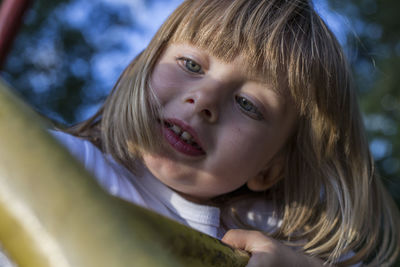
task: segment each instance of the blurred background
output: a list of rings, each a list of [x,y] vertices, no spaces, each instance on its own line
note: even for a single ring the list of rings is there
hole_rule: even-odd
[[[28,102],[39,112],[61,123],[68,125],[85,119],[95,112],[110,90],[121,72],[134,56],[141,51],[164,20],[182,0],[36,0],[25,15],[23,23],[10,51],[0,70],[0,75],[18,91],[22,98]],[[400,9],[400,1],[394,0],[377,1],[373,0],[313,0],[317,10],[335,33],[345,50],[354,72],[371,148],[379,170],[387,187],[400,207],[400,21],[398,13]]]

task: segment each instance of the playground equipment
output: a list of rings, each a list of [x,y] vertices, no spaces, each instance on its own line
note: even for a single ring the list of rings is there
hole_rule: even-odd
[[[33,0],[2,0],[0,7],[0,68],[4,62],[8,52],[22,22],[23,15],[32,3]]]

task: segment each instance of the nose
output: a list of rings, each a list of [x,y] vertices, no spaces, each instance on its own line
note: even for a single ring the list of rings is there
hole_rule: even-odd
[[[214,123],[218,121],[221,103],[223,96],[222,92],[222,88],[217,83],[213,85],[209,85],[204,88],[197,88],[190,92],[184,97],[184,101],[186,104],[193,105],[193,110],[196,114],[200,116],[206,121],[210,123]]]

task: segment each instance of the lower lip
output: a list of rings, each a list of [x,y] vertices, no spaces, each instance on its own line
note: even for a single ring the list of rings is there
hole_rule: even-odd
[[[168,128],[164,128],[163,130],[163,134],[168,143],[176,150],[181,153],[190,156],[201,156],[205,154],[206,153],[202,150],[184,142],[177,134],[170,129]]]

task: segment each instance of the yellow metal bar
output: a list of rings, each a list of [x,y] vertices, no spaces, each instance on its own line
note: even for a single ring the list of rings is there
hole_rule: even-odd
[[[13,260],[20,266],[100,267],[153,266],[245,266],[248,260],[247,253],[232,249],[215,239],[147,210],[113,197],[106,193],[72,156],[46,132],[44,124],[29,108],[13,95],[4,83],[0,81],[0,243]]]

